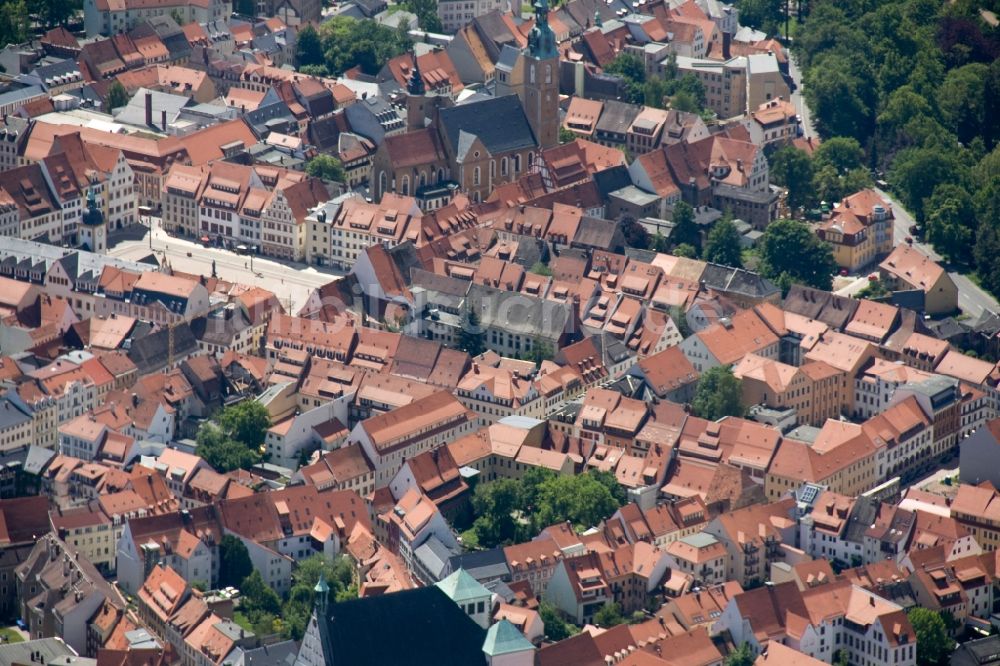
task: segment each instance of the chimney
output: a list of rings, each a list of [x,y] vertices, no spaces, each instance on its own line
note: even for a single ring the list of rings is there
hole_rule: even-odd
[[[146,92],[145,97],[145,122],[146,126],[153,126],[152,115],[152,92]]]
[[[167,112],[164,108],[161,112],[161,121],[162,129],[164,133],[167,131]]]

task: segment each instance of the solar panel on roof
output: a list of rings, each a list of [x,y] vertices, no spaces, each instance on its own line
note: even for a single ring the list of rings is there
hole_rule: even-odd
[[[800,498],[802,502],[807,503],[812,503],[816,498],[818,494],[819,488],[816,486],[811,485],[807,485],[803,490]]]

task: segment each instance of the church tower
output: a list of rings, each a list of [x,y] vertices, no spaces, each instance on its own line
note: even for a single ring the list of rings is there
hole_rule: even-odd
[[[548,0],[535,0],[535,23],[528,36],[528,45],[523,54],[523,69],[522,73],[524,77],[522,102],[529,123],[542,149],[558,145],[559,115],[558,111],[559,95],[559,56],[556,46],[555,36],[548,23]]]
[[[88,191],[86,208],[82,215],[80,229],[80,244],[87,247],[92,252],[102,254],[107,251],[107,233],[104,215],[96,200],[92,187]]]
[[[407,84],[406,100],[407,132],[420,129],[424,129],[427,115],[427,106],[430,101],[427,95],[424,83],[419,69],[417,53],[413,53],[413,64]]]

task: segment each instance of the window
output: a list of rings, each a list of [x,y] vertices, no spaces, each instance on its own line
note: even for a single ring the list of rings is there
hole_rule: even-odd
[[[481,170],[478,166],[474,168],[473,177],[473,185],[476,186],[480,185],[481,181]]]

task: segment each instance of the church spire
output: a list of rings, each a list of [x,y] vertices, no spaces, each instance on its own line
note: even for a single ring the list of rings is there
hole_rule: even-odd
[[[421,96],[425,94],[425,86],[419,69],[417,53],[414,50],[413,57],[413,64],[407,84],[407,91],[410,95]]]
[[[558,57],[555,37],[548,23],[548,13],[549,9],[547,0],[535,0],[534,6],[535,12],[535,23],[529,34],[528,41],[528,56],[540,60],[550,59]]]

